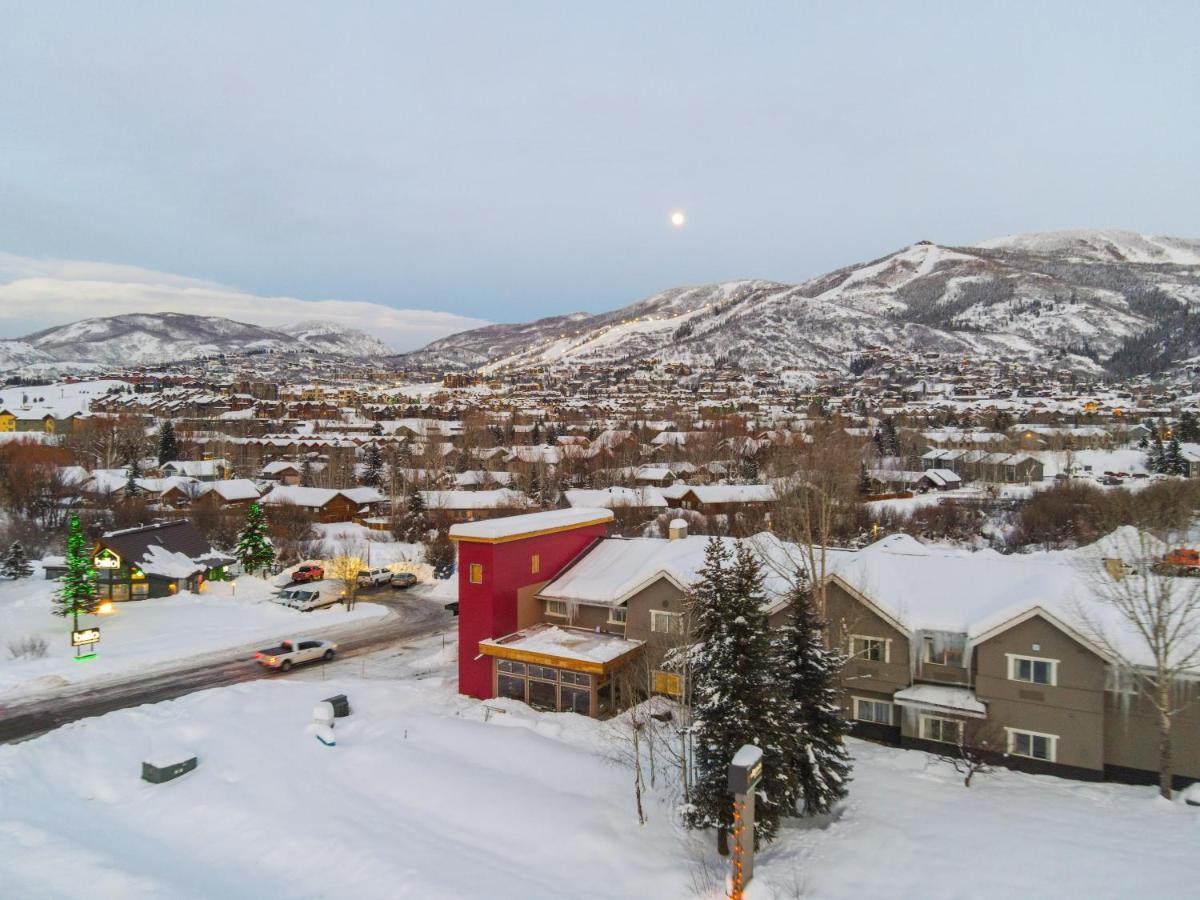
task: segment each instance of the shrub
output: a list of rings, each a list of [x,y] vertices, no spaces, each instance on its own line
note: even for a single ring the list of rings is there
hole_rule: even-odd
[[[29,636],[8,644],[10,659],[40,659],[46,657],[48,650],[48,642],[40,636]]]

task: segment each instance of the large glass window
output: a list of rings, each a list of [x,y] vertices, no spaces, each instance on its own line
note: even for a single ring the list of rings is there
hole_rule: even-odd
[[[557,670],[550,667],[534,665],[528,665],[528,676],[531,678],[553,681],[557,681]]]
[[[526,680],[521,677],[516,677],[504,674],[500,674],[497,679],[498,685],[498,695],[502,697],[517,700],[524,702],[526,698],[525,693]]]
[[[525,671],[525,664],[505,659],[498,659],[497,664],[498,671],[524,675]]]
[[[529,693],[528,702],[530,706],[536,709],[554,711],[557,707],[557,686],[553,683],[531,679],[528,681]]]
[[[561,696],[561,710],[565,712],[574,712],[584,715],[590,715],[590,689],[564,686],[560,688]]]

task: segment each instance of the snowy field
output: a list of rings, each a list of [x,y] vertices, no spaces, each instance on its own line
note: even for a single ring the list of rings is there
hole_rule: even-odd
[[[648,797],[648,825],[636,824],[629,769],[614,761],[620,726],[566,714],[536,714],[519,704],[492,701],[502,714],[454,694],[453,651],[436,637],[396,651],[333,664],[327,672],[298,670],[291,676],[224,688],[80,722],[20,745],[0,746],[0,894],[32,900],[86,895],[98,898],[657,898],[720,897],[722,868],[705,837],[687,834],[674,825],[672,794],[660,770],[659,789]],[[785,827],[782,838],[761,854],[751,898],[969,898],[1018,897],[1114,898],[1195,896],[1200,810],[1159,800],[1152,789],[1080,783],[1008,772],[981,777],[967,790],[948,767],[925,754],[852,741],[856,767],[851,797],[837,820]],[[155,786],[138,780],[143,757],[171,746],[199,754],[200,768],[173,782]],[[336,725],[337,747],[325,748],[305,732],[313,703],[340,691],[349,695],[354,714]]]
[[[243,576],[234,582],[209,582],[203,595],[186,592],[170,597],[116,604],[112,615],[80,617],[81,626],[99,626],[102,634],[96,658],[76,663],[69,639],[70,621],[53,615],[53,595],[58,583],[44,580],[38,565],[32,578],[0,582],[0,695],[58,689],[68,683],[113,676],[206,653],[237,647],[255,641],[319,632],[322,628],[382,616],[387,607],[363,602],[349,612],[340,606],[304,613],[270,602],[274,587],[261,579]],[[44,637],[49,647],[45,659],[13,659],[8,646],[27,637]]]

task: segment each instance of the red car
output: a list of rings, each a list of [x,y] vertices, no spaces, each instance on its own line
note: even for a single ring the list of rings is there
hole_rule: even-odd
[[[299,567],[294,573],[292,577],[292,583],[307,583],[322,580],[324,577],[324,571],[322,567],[318,565],[307,564]]]

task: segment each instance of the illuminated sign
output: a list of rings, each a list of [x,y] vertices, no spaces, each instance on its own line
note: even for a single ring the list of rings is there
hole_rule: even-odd
[[[99,569],[116,569],[120,567],[121,563],[120,557],[108,548],[103,548],[94,557],[93,562],[94,566]]]
[[[88,628],[77,630],[72,632],[72,646],[76,647],[98,643],[100,639],[100,628]]]

